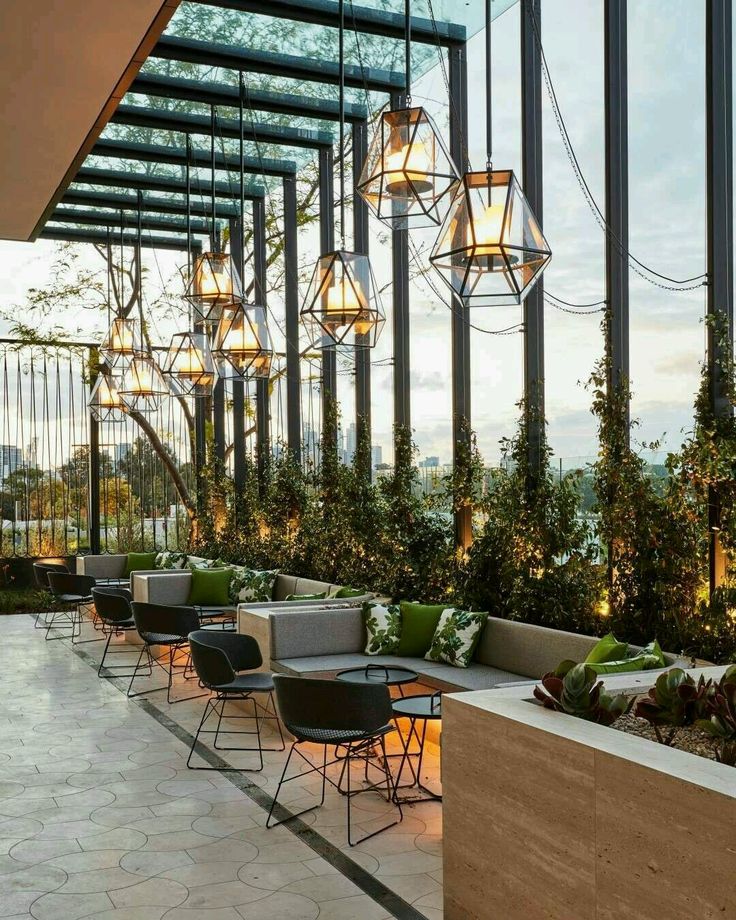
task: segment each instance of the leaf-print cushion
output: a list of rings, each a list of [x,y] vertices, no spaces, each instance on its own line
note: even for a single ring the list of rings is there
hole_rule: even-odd
[[[273,589],[279,570],[253,570],[238,566],[231,566],[233,572],[229,587],[230,603],[259,602],[269,601],[273,599]]]
[[[365,653],[369,655],[377,655],[396,654],[401,636],[401,615],[399,605],[395,604],[386,605],[374,602],[364,602],[363,607],[363,615],[367,638]]]
[[[179,569],[183,569],[186,561],[186,554],[182,552],[170,551],[163,551],[157,554],[155,562],[155,568],[164,570]]]
[[[194,561],[188,561],[187,564],[188,568],[193,569],[209,569],[222,567],[222,564],[218,564],[215,560],[205,559],[197,559]]]
[[[470,612],[448,607],[441,614],[430,648],[424,656],[426,660],[442,662],[461,668],[468,668],[489,614],[482,612]]]

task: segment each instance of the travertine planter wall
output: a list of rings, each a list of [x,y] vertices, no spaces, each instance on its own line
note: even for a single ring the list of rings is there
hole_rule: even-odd
[[[548,710],[530,702],[530,687],[445,696],[443,707],[444,872],[445,920],[699,920],[703,918],[736,918],[736,769]],[[621,677],[605,681],[612,690],[636,687],[642,692],[652,681]],[[710,668],[701,673],[719,677],[723,669]]]

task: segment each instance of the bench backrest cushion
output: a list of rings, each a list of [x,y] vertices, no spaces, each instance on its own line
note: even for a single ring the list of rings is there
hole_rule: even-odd
[[[317,594],[326,594],[334,586],[329,583],[319,581],[280,573],[277,577],[274,587],[273,596],[273,601],[283,601],[290,595]]]
[[[475,653],[475,661],[492,667],[499,668],[534,679],[540,678],[546,673],[555,669],[562,660],[584,661],[590,650],[597,642],[598,638],[553,629],[536,625],[489,616]]]
[[[123,579],[128,558],[127,554],[98,554],[100,555],[78,556],[76,560],[76,570],[77,574],[92,576],[99,579]]]
[[[271,640],[271,658],[278,660],[292,658],[361,652],[365,642],[365,633],[361,608],[343,608],[333,610],[310,610],[301,612],[297,609],[270,612]]]

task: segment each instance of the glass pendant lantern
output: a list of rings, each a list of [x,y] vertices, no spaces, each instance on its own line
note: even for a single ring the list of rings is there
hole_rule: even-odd
[[[300,315],[311,341],[312,347],[321,348],[340,346],[344,348],[374,347],[385,321],[368,255],[345,250],[345,156],[340,155],[340,220],[341,248],[320,255],[316,263]],[[344,155],[345,94],[344,33],[344,0],[339,1],[339,76],[340,98],[339,141],[341,151]]]
[[[273,348],[266,318],[266,310],[261,306],[240,304],[224,310],[216,331],[212,352],[217,364],[220,376],[225,379],[260,378],[269,378],[273,354]]]
[[[338,250],[321,256],[316,265],[310,283],[306,300],[301,312],[302,319],[313,347],[324,347],[328,345],[359,347],[374,347],[384,325],[385,319],[369,259],[367,255]]]
[[[150,356],[138,354],[134,357],[126,369],[119,390],[120,397],[128,411],[144,413],[150,413],[158,410],[164,398],[169,395],[169,390],[158,366]]]
[[[107,373],[99,373],[90,394],[88,402],[88,408],[92,416],[99,422],[105,422],[112,423],[124,421],[123,415],[125,407],[117,390],[118,382]]]
[[[224,309],[244,302],[241,281],[230,254],[220,251],[217,223],[217,211],[215,141],[217,120],[216,107],[211,105],[211,229],[210,250],[201,254],[195,261],[184,296],[194,310],[194,323],[216,324],[222,315]],[[187,191],[187,225],[190,221],[191,139],[188,134],[187,139],[186,179]]]
[[[185,332],[173,334],[162,369],[162,375],[169,385],[171,393],[176,396],[204,397],[211,394],[215,378],[215,368],[208,338],[204,333]]]
[[[492,167],[491,59],[491,0],[486,0],[486,92],[487,102],[486,143],[487,157],[485,170],[465,173],[453,192],[452,199],[430,257],[430,262],[454,294],[472,306],[499,306],[521,304],[550,261],[552,253],[539,224],[512,170],[497,170]]]
[[[121,317],[115,317],[112,322],[108,333],[99,349],[101,358],[111,366],[116,366],[130,360],[142,350],[142,340],[139,321],[133,318]]]
[[[438,226],[441,222],[451,193],[459,177],[459,173],[433,120],[423,107],[411,105],[411,2],[405,1],[405,41],[406,107],[382,113],[377,130],[369,149],[357,186],[358,191],[379,219],[399,229]]]

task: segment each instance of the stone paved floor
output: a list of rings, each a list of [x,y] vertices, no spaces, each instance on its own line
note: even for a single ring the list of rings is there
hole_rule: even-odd
[[[441,919],[441,805],[431,802],[408,806],[402,823],[353,849],[346,844],[344,799],[330,790],[325,806],[284,827],[265,829],[266,811],[286,754],[268,753],[263,773],[194,772],[186,769],[188,742],[201,714],[205,699],[167,705],[163,693],[128,701],[119,681],[100,680],[95,671],[103,643],[93,642],[71,647],[67,639],[47,642],[28,616],[3,617],[0,667],[0,917],[45,920],[162,920],[377,920],[388,917]],[[392,817],[392,808],[377,796],[369,793],[355,800],[356,834],[373,829]],[[295,811],[309,804],[317,793],[316,779],[308,778],[287,785],[283,802]],[[252,754],[225,754],[233,766],[253,765]],[[435,751],[427,761],[427,777],[437,782]],[[197,690],[194,682],[177,682],[179,697]],[[83,638],[95,635],[87,625]]]

